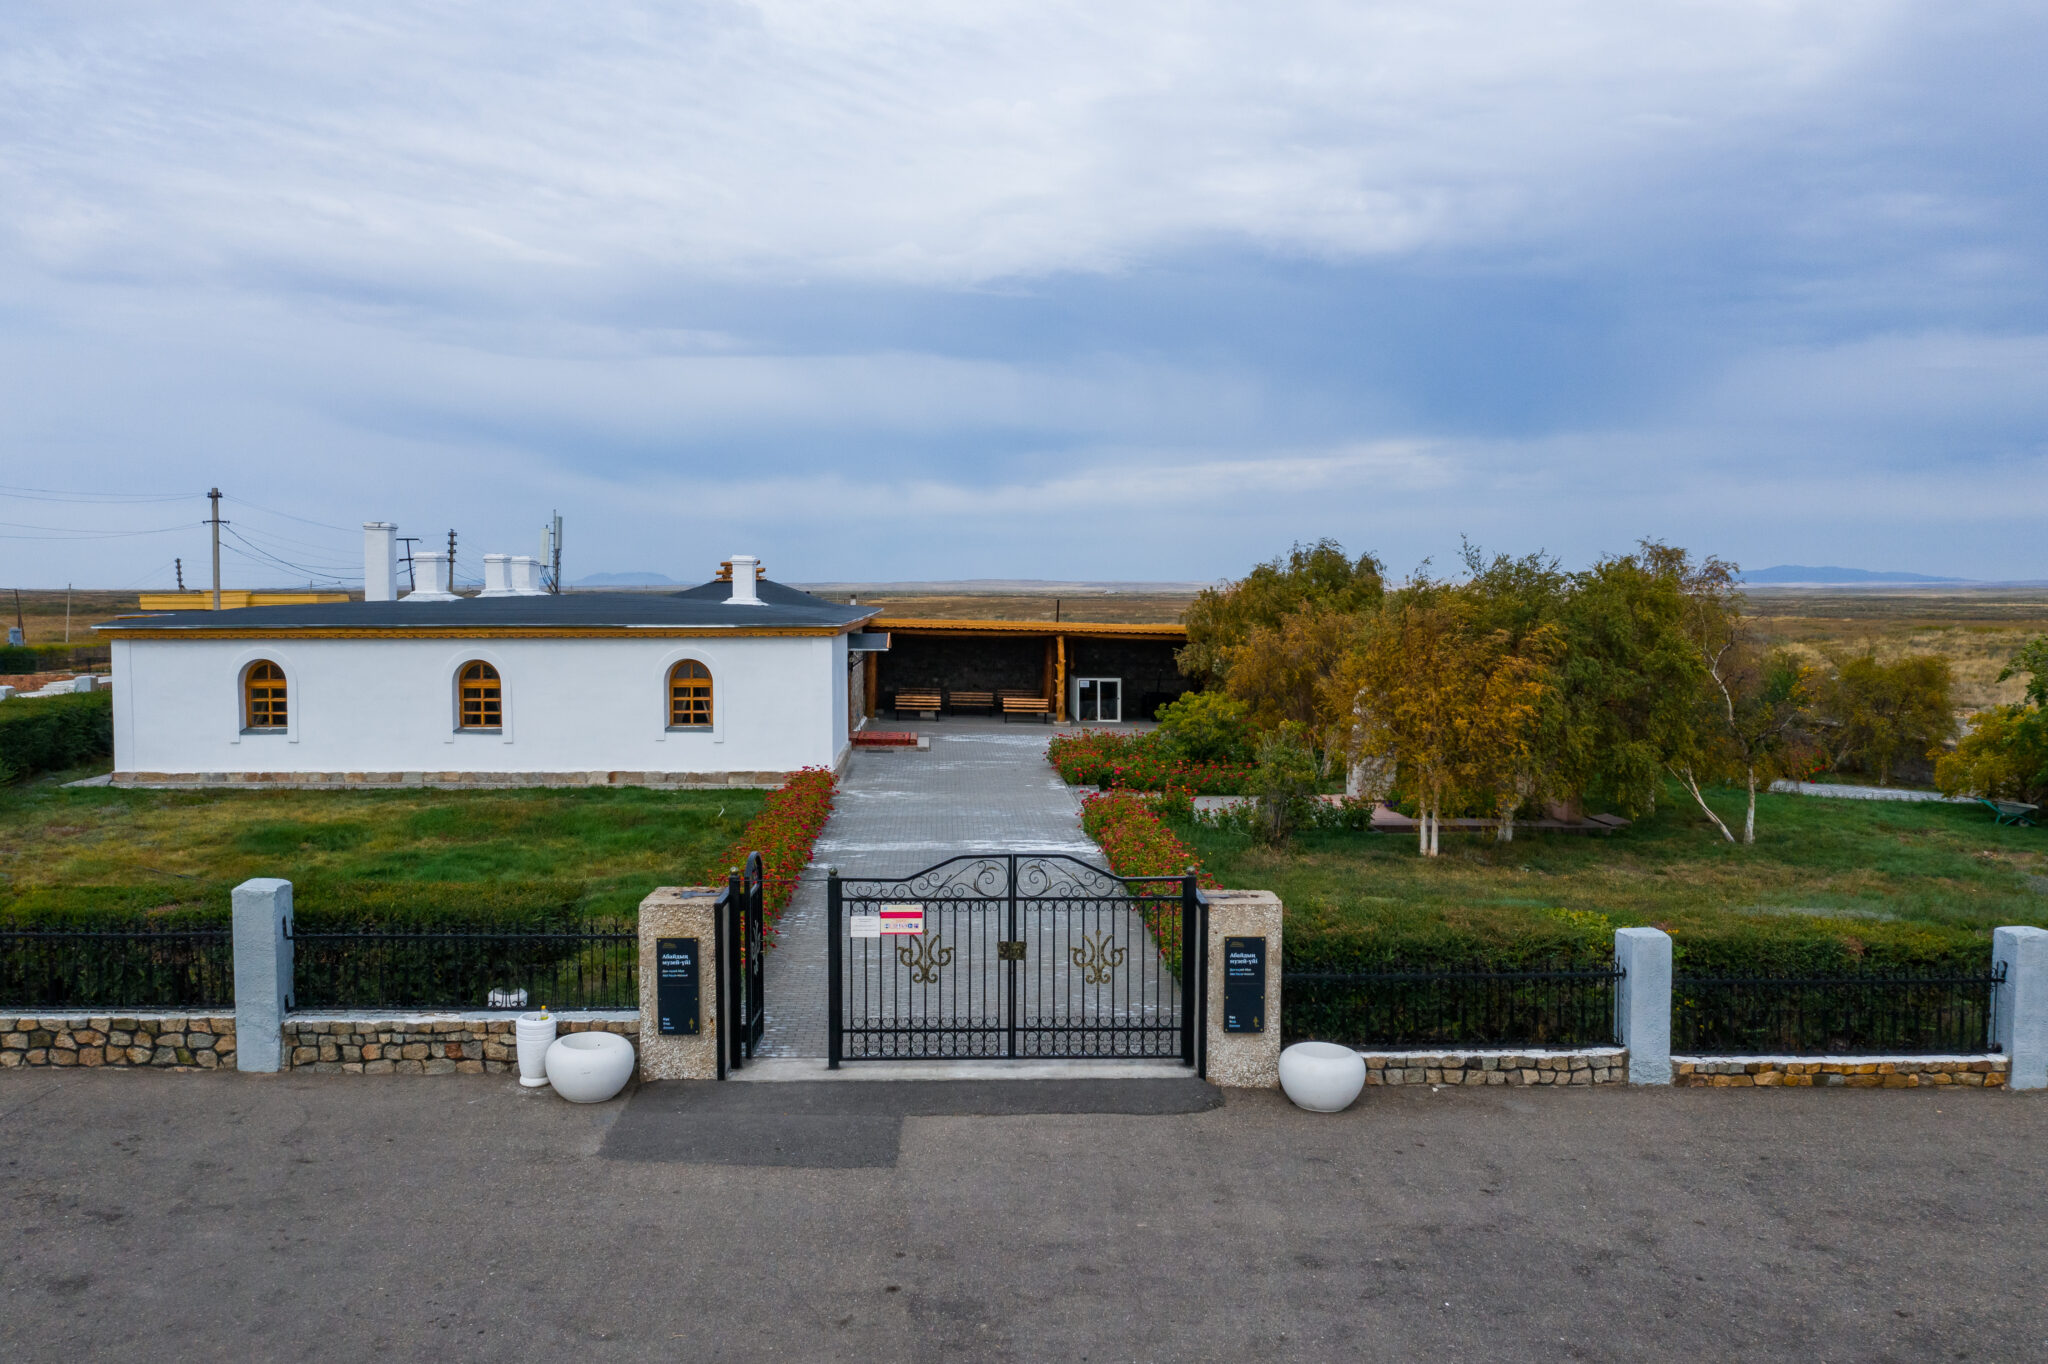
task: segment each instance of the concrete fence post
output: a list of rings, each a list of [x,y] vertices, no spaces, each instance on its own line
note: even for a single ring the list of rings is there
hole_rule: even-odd
[[[1628,1050],[1628,1082],[1637,1085],[1670,1085],[1674,1077],[1671,1058],[1672,944],[1669,935],[1655,928],[1633,927],[1615,931],[1615,963],[1624,973],[1618,987],[1619,1040]]]
[[[235,887],[232,893],[232,922],[237,1068],[242,1071],[277,1072],[283,1068],[282,1022],[292,1003],[292,883],[278,878],[254,878]]]
[[[2004,967],[2005,981],[1997,990],[1994,1012],[1993,1042],[2008,1060],[2008,1088],[2037,1089],[2048,1087],[2048,930],[2027,926],[1995,928],[1993,938],[1993,968]]]

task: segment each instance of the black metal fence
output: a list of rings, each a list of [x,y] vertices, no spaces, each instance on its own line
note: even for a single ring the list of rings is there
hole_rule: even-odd
[[[1283,973],[1281,1031],[1286,1042],[1311,1039],[1361,1047],[1411,1048],[1615,1045],[1616,1041],[1616,988],[1623,972],[1610,968],[1513,971],[1428,968],[1355,972],[1297,969]]]
[[[0,1010],[28,1010],[233,1008],[233,949],[229,929],[153,929],[142,925],[97,929],[0,929]]]
[[[638,932],[634,922],[591,922],[572,930],[526,931],[494,929],[414,931],[364,930],[295,933],[293,941],[295,1007],[302,1009],[430,1008],[475,1010],[497,1008],[638,1009]]]
[[[1673,981],[1672,1050],[1681,1054],[1770,1054],[1837,1055],[1881,1053],[1979,1053],[1990,1049],[1994,1008],[2003,968],[1982,975],[1946,976],[1877,973],[1815,978],[1755,977],[1679,977]]]

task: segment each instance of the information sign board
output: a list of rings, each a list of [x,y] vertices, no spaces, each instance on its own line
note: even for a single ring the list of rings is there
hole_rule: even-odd
[[[1264,1030],[1266,987],[1267,943],[1264,937],[1227,936],[1224,941],[1224,1031],[1231,1033],[1258,1033]]]
[[[657,938],[656,943],[658,1032],[664,1035],[697,1035],[700,1031],[700,972],[699,939],[691,938]]]

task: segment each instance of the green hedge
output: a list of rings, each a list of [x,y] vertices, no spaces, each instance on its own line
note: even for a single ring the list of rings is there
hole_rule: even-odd
[[[594,917],[618,918],[616,908],[589,906],[585,883],[574,881],[440,882],[388,882],[353,880],[314,880],[294,885],[294,922],[310,932],[377,928],[406,929],[555,930],[575,928]],[[230,922],[232,882],[168,880],[149,884],[83,885],[26,889],[0,901],[0,927],[103,928],[129,924],[159,928],[223,927]]]
[[[96,692],[34,699],[16,698],[0,703],[0,782],[15,781],[41,772],[61,770],[112,758],[112,691]]]
[[[68,644],[62,642],[25,645],[0,645],[0,677],[55,671],[90,663],[107,661],[110,657],[110,646],[103,644]]]

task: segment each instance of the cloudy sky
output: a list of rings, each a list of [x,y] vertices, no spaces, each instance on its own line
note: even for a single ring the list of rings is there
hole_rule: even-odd
[[[16,3],[0,36],[0,565],[22,584],[167,585],[172,557],[203,563],[206,487],[230,494],[229,585],[360,574],[359,523],[377,517],[481,551],[532,552],[551,509],[566,517],[566,576],[646,569],[693,581],[739,550],[790,580],[1000,577],[1210,579],[1322,534],[1406,568],[1459,542],[1580,562],[1655,535],[1750,564],[1840,564],[1989,578],[2048,578],[2048,89],[2048,10],[2037,3],[1379,3],[823,0],[813,3]]]

